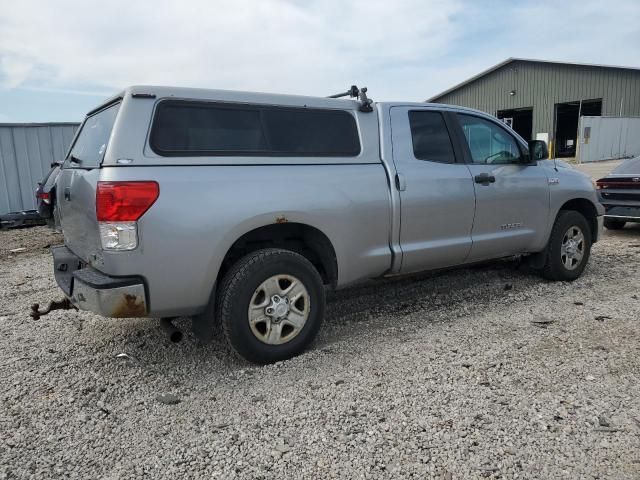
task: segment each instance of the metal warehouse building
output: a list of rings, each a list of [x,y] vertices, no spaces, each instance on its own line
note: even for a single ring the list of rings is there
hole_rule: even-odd
[[[52,162],[62,160],[73,138],[75,131],[79,124],[75,123],[17,124],[0,124],[0,214],[36,208],[35,193],[38,184],[50,169]]]
[[[510,58],[503,62],[429,99],[428,102],[446,103],[474,108],[495,115],[510,125],[525,139],[542,139],[549,143],[551,151],[558,157],[573,157],[577,153],[579,117],[609,116],[622,117],[640,117],[640,68],[635,68]]]

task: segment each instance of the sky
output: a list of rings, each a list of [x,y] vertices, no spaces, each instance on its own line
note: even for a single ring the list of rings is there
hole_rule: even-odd
[[[640,67],[640,0],[534,0],[476,1],[456,0],[239,0],[229,1],[207,0],[104,0],[99,2],[68,0],[0,0],[0,122],[80,121],[86,112],[128,85],[148,84],[258,91],[323,96],[347,90],[350,85],[367,86],[369,96],[375,100],[422,101],[510,57],[517,57]]]

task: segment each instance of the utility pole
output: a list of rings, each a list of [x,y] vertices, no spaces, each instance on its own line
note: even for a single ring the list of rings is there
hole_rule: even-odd
[[[581,121],[581,117],[582,101],[581,99],[579,104],[578,119],[578,124],[576,137],[575,152],[576,163],[581,163],[579,159],[579,149],[580,139]]]

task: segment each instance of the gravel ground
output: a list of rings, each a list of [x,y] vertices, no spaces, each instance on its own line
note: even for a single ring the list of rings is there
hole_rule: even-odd
[[[106,320],[84,312],[57,311],[35,322],[28,317],[29,304],[59,297],[45,246],[61,239],[43,227],[0,233],[0,380],[0,478],[179,478],[433,478],[444,479],[471,478],[640,478],[640,226],[636,226],[612,233],[594,247],[592,262],[582,278],[571,284],[545,282],[514,262],[499,262],[482,267],[370,284],[330,295],[327,321],[314,348],[296,359],[260,368],[235,359],[219,340],[203,348],[189,335],[182,344],[170,344],[154,319]]]

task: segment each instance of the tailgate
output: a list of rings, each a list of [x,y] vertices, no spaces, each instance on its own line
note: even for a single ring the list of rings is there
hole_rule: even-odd
[[[96,188],[100,170],[63,169],[58,179],[56,190],[57,200],[60,216],[60,222],[65,242],[68,248],[84,261],[91,264],[101,252],[98,224],[96,218],[95,204]]]
[[[120,106],[119,102],[107,106],[86,118],[79,130],[56,183],[56,198],[60,216],[60,221],[66,245],[70,250],[87,263],[92,264],[102,253],[95,205],[97,184],[100,176],[100,168]]]

